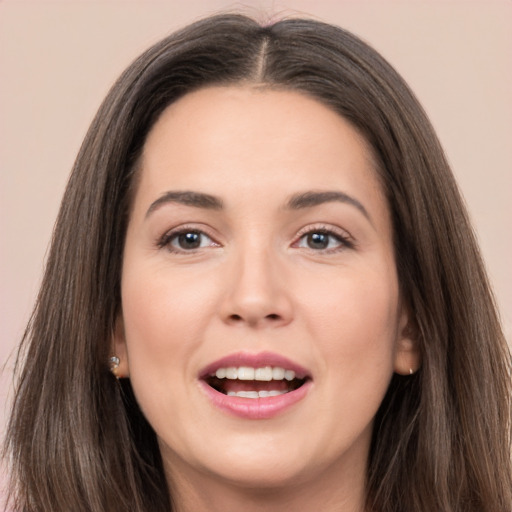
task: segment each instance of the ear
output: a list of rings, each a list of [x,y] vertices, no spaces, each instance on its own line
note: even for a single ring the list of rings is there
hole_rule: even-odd
[[[394,366],[394,371],[401,375],[409,375],[414,373],[421,367],[421,357],[418,339],[418,330],[415,322],[407,307],[402,306],[398,327]]]
[[[116,319],[112,337],[112,355],[117,357],[119,360],[119,365],[116,367],[111,367],[112,373],[118,378],[125,378],[129,377],[129,370],[128,353],[126,343],[124,324],[121,312]]]

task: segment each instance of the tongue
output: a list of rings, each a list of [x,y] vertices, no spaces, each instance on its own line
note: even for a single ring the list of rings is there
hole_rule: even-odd
[[[269,381],[246,381],[223,379],[222,382],[222,388],[225,393],[231,392],[248,391],[269,391],[273,390],[284,391],[289,391],[289,382],[281,380]]]

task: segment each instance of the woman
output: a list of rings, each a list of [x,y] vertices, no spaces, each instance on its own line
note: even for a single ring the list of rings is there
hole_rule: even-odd
[[[374,50],[340,28],[308,20],[286,20],[264,27],[243,16],[227,15],[202,20],[153,46],[125,71],[100,108],[80,151],[64,197],[37,306],[22,347],[23,361],[7,440],[13,471],[14,510],[160,511],[247,510],[453,511],[509,511],[511,507],[509,357],[478,250],[452,175],[428,120],[404,82]]]

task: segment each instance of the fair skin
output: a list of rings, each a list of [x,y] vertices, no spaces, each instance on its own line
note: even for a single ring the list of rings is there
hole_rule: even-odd
[[[364,511],[364,481],[373,420],[394,371],[405,374],[419,365],[416,345],[409,335],[407,312],[401,304],[393,251],[390,215],[366,142],[343,118],[316,101],[298,93],[245,86],[210,87],[187,95],[167,108],[149,133],[142,155],[140,177],[127,230],[122,273],[122,310],[114,336],[114,350],[121,360],[119,373],[129,376],[140,407],[156,432],[173,499],[179,512],[288,510],[319,511]],[[223,379],[216,392],[207,373],[225,357],[242,361],[283,361],[269,366],[295,365],[300,387],[276,398],[227,396],[227,390],[287,388],[286,379],[267,383]]]

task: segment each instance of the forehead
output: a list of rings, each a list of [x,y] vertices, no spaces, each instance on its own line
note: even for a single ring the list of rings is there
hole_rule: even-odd
[[[366,141],[352,125],[331,109],[314,99],[298,92],[246,86],[207,87],[186,95],[165,109],[148,135],[142,155],[139,194],[159,195],[167,189],[184,190],[192,189],[221,196],[225,194],[240,198],[246,194],[251,197],[260,192],[287,193],[294,187],[298,190],[342,188],[346,192],[382,197],[371,150]]]
[[[304,150],[313,149],[317,151],[317,158],[320,151],[339,146],[342,139],[346,145],[351,145],[365,157],[371,157],[371,149],[365,140],[350,123],[334,111],[317,100],[302,93],[289,90],[277,90],[266,87],[242,86],[218,87],[204,88],[186,95],[166,108],[148,134],[144,150],[144,158],[147,159],[151,152],[164,144],[170,148],[181,148],[180,141],[194,139],[204,148],[211,148],[220,143],[233,143],[233,150],[265,141],[269,148],[281,147],[284,151],[288,143],[292,144],[301,140],[305,143]]]

